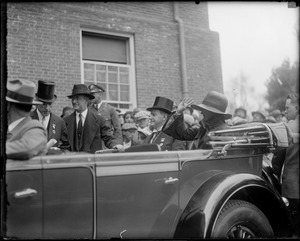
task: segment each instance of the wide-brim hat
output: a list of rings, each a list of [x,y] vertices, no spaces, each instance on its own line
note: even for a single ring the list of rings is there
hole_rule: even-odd
[[[73,96],[80,95],[84,95],[88,97],[89,99],[93,99],[95,98],[90,92],[88,88],[85,84],[76,84],[73,86],[72,93],[72,94],[66,97],[72,98]]]
[[[198,105],[191,104],[193,105],[190,106],[194,109],[202,111],[204,109],[211,112],[223,115],[225,119],[229,119],[232,118],[232,115],[228,113],[226,113],[226,109],[228,104],[228,101],[225,95],[216,91],[210,91],[206,96],[203,101],[202,104]]]
[[[34,100],[34,98],[36,91],[36,86],[32,81],[15,79],[16,80],[9,80],[7,83],[7,87],[6,100],[9,102],[31,105],[39,104],[43,104],[42,102]]]
[[[57,97],[54,93],[55,88],[55,84],[56,83],[47,81],[39,80],[38,83],[38,91],[35,96],[37,100],[47,103],[53,103],[57,98]]]
[[[173,101],[167,98],[158,96],[159,97],[156,97],[155,101],[152,107],[147,108],[148,111],[155,110],[155,109],[160,110],[169,114],[172,112],[173,106]]]
[[[95,84],[92,84],[88,86],[88,87],[90,91],[90,93],[92,93],[105,92],[104,88],[100,86]]]

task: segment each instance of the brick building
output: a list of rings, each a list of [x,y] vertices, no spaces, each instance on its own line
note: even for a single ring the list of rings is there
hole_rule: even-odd
[[[39,79],[55,81],[57,100],[53,105],[53,112],[60,115],[63,106],[71,106],[71,101],[67,97],[71,92],[74,84],[83,83],[87,84],[98,83],[106,89],[106,98],[108,102],[124,110],[132,109],[136,107],[144,108],[152,106],[156,96],[168,97],[178,103],[185,96],[190,96],[200,103],[208,91],[212,89],[223,92],[219,40],[218,33],[209,30],[207,2],[202,2],[198,4],[191,2],[73,2],[7,3],[7,79],[22,78],[33,80],[36,84]]]

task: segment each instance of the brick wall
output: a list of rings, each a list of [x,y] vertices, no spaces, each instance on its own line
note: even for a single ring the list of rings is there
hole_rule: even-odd
[[[23,3],[7,3],[7,58],[8,78],[26,78],[36,82],[40,79],[56,81],[57,100],[53,105],[54,114],[60,114],[64,106],[71,106],[70,100],[66,96],[70,94],[74,84],[81,83],[80,46],[80,31],[82,27],[98,30],[103,30],[134,34],[137,105],[141,108],[152,106],[156,96],[161,95],[172,99],[177,102],[182,98],[181,68],[179,42],[179,29],[178,24],[174,19],[174,9],[173,2],[94,2],[82,3],[78,2],[70,3]],[[209,30],[207,4],[202,2],[198,5],[192,2],[178,2],[179,16],[184,22],[188,87],[189,95],[200,103],[207,92],[212,89],[223,91],[222,82],[218,34]]]

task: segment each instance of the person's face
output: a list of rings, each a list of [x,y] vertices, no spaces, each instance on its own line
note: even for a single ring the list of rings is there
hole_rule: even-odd
[[[242,110],[237,110],[236,115],[237,116],[238,116],[242,118],[246,119],[246,116],[244,111]]]
[[[262,122],[263,121],[263,117],[259,114],[258,113],[254,113],[253,116],[253,122]]]
[[[95,98],[95,99],[92,100],[93,103],[97,104],[101,102],[102,101],[103,93],[104,92],[95,92],[97,93],[93,93],[93,94]]]
[[[151,111],[150,126],[151,126],[156,129],[157,129],[163,125],[167,119],[167,114],[159,110],[153,110]]]
[[[88,100],[87,97],[86,97],[82,95],[76,95],[72,97],[72,101],[73,109],[76,111],[80,113],[87,109]]]
[[[122,131],[123,135],[128,141],[132,141],[133,140],[135,136],[137,131],[134,129],[130,129],[128,130],[124,130]]]
[[[144,119],[140,119],[136,121],[137,125],[141,128],[144,128],[149,126],[150,122],[151,121],[147,118],[142,118]]]
[[[37,108],[42,115],[44,117],[45,117],[49,115],[50,115],[52,108],[52,103],[46,103],[44,102],[43,104],[39,105],[37,105]]]
[[[132,115],[131,114],[127,114],[124,119],[124,122],[127,123],[134,123],[134,119]]]
[[[210,119],[214,116],[214,113],[211,112],[204,109],[203,110],[202,108],[201,113],[203,117],[203,119],[202,119],[204,123],[208,123]]]
[[[291,99],[287,99],[286,101],[285,108],[285,115],[288,121],[291,120],[295,120],[297,115],[298,115],[299,111],[299,105],[295,103],[291,103]]]

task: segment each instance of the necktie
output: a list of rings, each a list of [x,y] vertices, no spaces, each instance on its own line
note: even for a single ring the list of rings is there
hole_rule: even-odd
[[[47,128],[46,121],[45,117],[42,117],[42,124],[45,128],[46,130]]]
[[[150,141],[150,143],[153,143],[155,141],[157,136],[158,136],[159,132],[160,131],[154,130],[153,129],[152,137]]]
[[[98,111],[98,109],[99,111],[98,104],[94,104],[95,109]]]
[[[79,150],[81,146],[81,142],[83,131],[82,118],[82,114],[79,114],[79,119],[77,129],[77,145],[78,143],[77,149]]]

